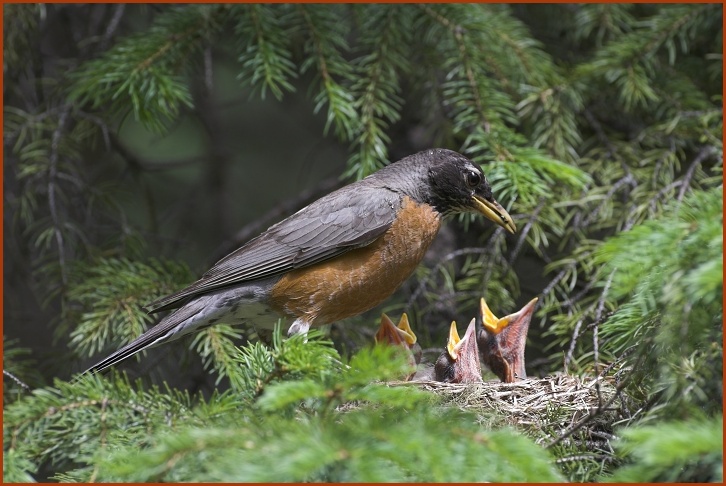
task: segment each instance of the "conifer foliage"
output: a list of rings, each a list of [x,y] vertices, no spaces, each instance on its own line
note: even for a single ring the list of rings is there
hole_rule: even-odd
[[[722,6],[718,4],[489,5],[485,4],[311,5],[54,5],[4,4],[5,289],[13,292],[4,318],[4,480],[125,481],[722,481],[723,200],[722,181]],[[190,282],[197,273],[179,256],[195,231],[169,236],[162,222],[185,212],[161,206],[159,195],[186,177],[172,165],[163,172],[143,154],[129,149],[121,129],[130,124],[162,137],[185,120],[198,120],[215,141],[208,100],[221,65],[233,68],[240,94],[271,107],[290,100],[307,100],[310,120],[319,120],[325,140],[348,149],[343,178],[362,178],[403,154],[437,145],[458,150],[483,165],[497,198],[515,218],[519,232],[512,237],[467,215],[451,223],[457,243],[432,257],[388,304],[387,310],[407,311],[424,346],[441,349],[447,323],[470,319],[481,295],[493,309],[508,309],[537,295],[541,303],[529,333],[529,347],[540,353],[532,374],[567,373],[614,384],[619,406],[601,400],[587,417],[560,417],[571,429],[532,431],[524,423],[508,429],[492,410],[463,410],[425,390],[384,384],[410,371],[392,350],[371,347],[369,315],[340,326],[335,344],[320,331],[285,340],[279,327],[268,344],[246,339],[252,332],[222,324],[203,331],[173,349],[174,366],[133,380],[124,372],[70,379],[86,359],[127,343],[155,322],[141,306]],[[27,322],[40,319],[59,347],[43,355],[23,331]],[[202,383],[183,389],[171,374],[202,374]],[[607,450],[591,450],[593,433],[607,442]],[[213,176],[216,151],[203,162]]]

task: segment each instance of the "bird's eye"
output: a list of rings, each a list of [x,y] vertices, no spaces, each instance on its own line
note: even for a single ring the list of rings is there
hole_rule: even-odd
[[[468,172],[466,175],[466,182],[469,187],[474,188],[479,186],[482,181],[482,177],[479,173],[472,171],[473,172]]]

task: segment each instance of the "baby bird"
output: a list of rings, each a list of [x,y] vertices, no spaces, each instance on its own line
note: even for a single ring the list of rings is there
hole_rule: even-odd
[[[449,383],[473,383],[482,382],[481,368],[477,343],[475,336],[475,319],[472,319],[463,337],[459,338],[455,322],[452,322],[446,350],[437,360],[434,366],[434,380]]]
[[[379,329],[375,335],[375,341],[377,345],[382,344],[390,345],[398,347],[405,355],[411,367],[411,372],[403,377],[403,381],[409,381],[414,375],[416,371],[416,367],[420,361],[422,353],[421,347],[417,342],[417,338],[410,326],[406,312],[403,314],[397,325],[383,312]]]
[[[535,305],[538,299],[534,298],[519,311],[498,319],[491,311],[482,297],[480,303],[480,316],[482,323],[482,328],[478,337],[478,342],[484,363],[504,382],[509,383],[526,378],[524,350],[525,352],[526,337]]]

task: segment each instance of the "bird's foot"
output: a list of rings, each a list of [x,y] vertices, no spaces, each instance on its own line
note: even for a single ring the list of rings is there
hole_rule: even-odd
[[[309,330],[311,325],[308,321],[298,318],[293,322],[289,328],[287,333],[288,337],[298,334],[306,334]]]

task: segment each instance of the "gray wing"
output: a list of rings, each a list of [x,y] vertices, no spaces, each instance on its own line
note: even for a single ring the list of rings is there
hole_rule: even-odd
[[[159,311],[179,306],[187,298],[224,287],[273,276],[298,268],[305,267],[335,257],[352,249],[368,245],[388,230],[401,206],[400,194],[378,187],[373,187],[363,184],[351,184],[318,200],[277,224],[270,227],[267,231],[219,261],[196,282],[176,293],[151,303],[146,307],[149,312]]]

